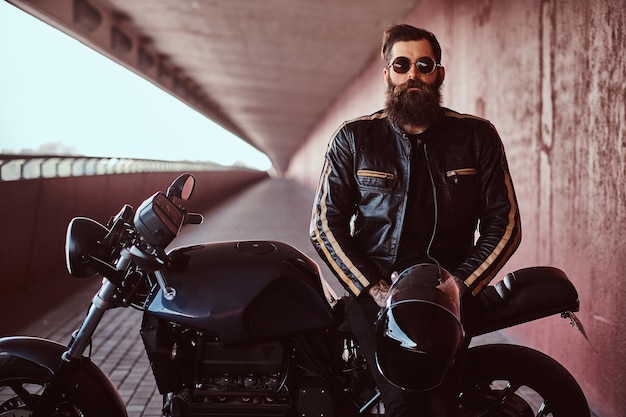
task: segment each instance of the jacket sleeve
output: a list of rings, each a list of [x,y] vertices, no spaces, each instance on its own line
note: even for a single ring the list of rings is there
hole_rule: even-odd
[[[452,273],[463,280],[474,295],[478,294],[484,286],[488,284],[514,253],[521,241],[521,225],[518,205],[502,142],[494,127],[490,123],[485,123],[485,128],[481,133],[479,142],[481,149],[477,152],[480,178],[479,236],[468,258]]]
[[[351,232],[351,223],[355,215],[359,196],[354,171],[354,141],[352,133],[348,130],[344,124],[336,133],[329,143],[314,202],[310,227],[310,237],[315,248],[320,256],[343,285],[345,289],[357,297],[372,284],[383,278],[378,269],[372,262],[368,261],[364,251],[360,249]]]

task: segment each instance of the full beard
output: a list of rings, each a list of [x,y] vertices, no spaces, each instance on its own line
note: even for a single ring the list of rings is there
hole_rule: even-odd
[[[400,127],[409,125],[416,126],[421,126],[430,125],[440,117],[442,113],[441,104],[441,82],[439,78],[434,84],[427,84],[418,79],[409,79],[405,84],[393,85],[388,77],[385,105],[386,109],[386,113],[391,122]]]

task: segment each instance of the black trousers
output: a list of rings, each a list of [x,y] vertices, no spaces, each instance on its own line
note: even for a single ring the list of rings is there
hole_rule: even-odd
[[[385,416],[392,417],[454,417],[458,416],[459,401],[458,396],[460,389],[460,379],[466,348],[455,362],[443,383],[433,390],[421,392],[405,391],[389,383],[378,370],[375,361],[375,354],[376,342],[374,328],[375,321],[380,309],[371,297],[365,296],[358,300],[351,297],[347,300],[346,312],[350,328],[366,357],[367,362],[379,388],[385,408]]]

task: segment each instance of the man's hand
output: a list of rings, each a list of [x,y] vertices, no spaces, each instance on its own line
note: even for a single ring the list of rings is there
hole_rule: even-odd
[[[439,285],[437,287],[447,294],[453,299],[460,299],[464,295],[468,288],[463,281],[458,278],[454,277],[449,277],[446,281]]]
[[[387,298],[389,294],[389,290],[390,286],[385,280],[380,280],[379,282],[373,285],[369,288],[368,292],[372,297],[376,303],[380,308],[385,307]]]

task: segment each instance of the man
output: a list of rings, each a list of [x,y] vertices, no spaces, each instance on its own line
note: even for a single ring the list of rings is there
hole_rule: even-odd
[[[363,349],[380,388],[387,416],[451,416],[458,412],[456,377],[449,377],[440,388],[424,393],[407,392],[390,385],[377,371],[374,362],[375,341],[373,327],[378,312],[387,299],[391,276],[413,265],[424,263],[436,263],[452,273],[452,278],[439,285],[442,290],[460,297],[464,306],[487,285],[517,248],[521,238],[519,213],[502,143],[494,127],[487,121],[441,107],[441,86],[445,77],[440,45],[432,33],[409,25],[393,25],[384,32],[381,54],[385,64],[383,71],[387,91],[384,110],[345,123],[338,129],[328,145],[312,215],[311,236],[315,248],[350,294],[347,313],[351,328]],[[474,237],[479,223],[479,238]]]

